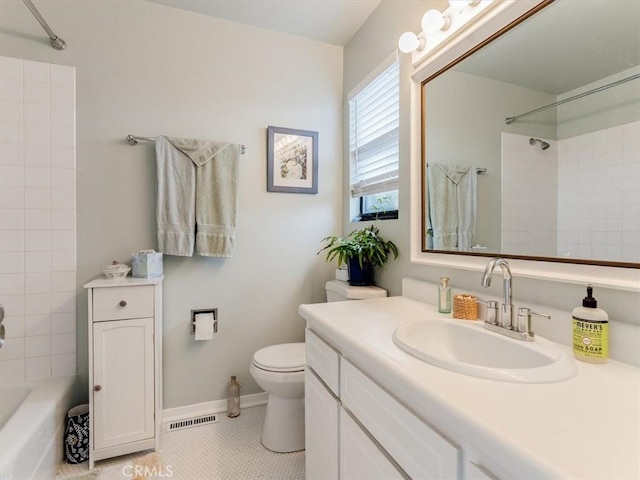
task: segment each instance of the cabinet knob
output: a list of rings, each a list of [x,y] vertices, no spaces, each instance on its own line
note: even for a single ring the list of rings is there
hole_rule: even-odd
[[[121,307],[125,307],[127,304],[128,303],[124,300],[121,300],[119,303],[119,304]]]
[[[97,392],[101,391],[102,387],[101,385],[95,385],[94,387],[94,391]]]

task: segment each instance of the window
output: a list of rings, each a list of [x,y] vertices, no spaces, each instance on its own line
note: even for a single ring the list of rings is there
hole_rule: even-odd
[[[375,219],[398,218],[398,180],[399,158],[399,64],[396,58],[392,63],[371,81],[350,95],[349,101],[350,127],[349,135],[350,155],[350,185],[351,197],[358,200],[355,221]]]

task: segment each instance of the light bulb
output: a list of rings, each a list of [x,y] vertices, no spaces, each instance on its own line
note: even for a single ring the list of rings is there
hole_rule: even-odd
[[[422,43],[415,33],[411,32],[404,32],[399,38],[398,44],[398,48],[404,53],[410,53],[420,48],[421,43]]]
[[[424,32],[428,34],[432,34],[442,30],[442,31],[447,30],[451,22],[450,17],[444,17],[441,12],[435,9],[433,9],[426,12],[423,17],[421,24]]]

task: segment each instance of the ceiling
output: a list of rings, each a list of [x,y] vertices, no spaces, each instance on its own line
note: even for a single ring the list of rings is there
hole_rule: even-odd
[[[147,0],[154,3],[236,22],[339,46],[344,46],[356,32],[382,0]]]

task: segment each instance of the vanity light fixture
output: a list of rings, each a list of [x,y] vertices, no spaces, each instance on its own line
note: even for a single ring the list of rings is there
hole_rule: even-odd
[[[448,0],[449,6],[443,13],[436,9],[429,9],[421,19],[422,32],[416,34],[412,32],[405,32],[399,37],[398,44],[399,50],[404,53],[413,53],[414,64],[419,59],[431,54],[441,44],[449,38],[457,35],[459,31],[465,29],[465,24],[487,9],[490,4],[508,0]]]
[[[451,24],[451,17],[442,14],[439,10],[432,9],[427,11],[424,15],[422,19],[421,24],[423,31],[427,34],[433,34],[439,31],[446,31]]]
[[[399,50],[404,53],[410,53],[414,51],[419,51],[423,49],[425,45],[425,40],[423,36],[419,36],[412,32],[405,32],[399,37],[398,46]]]

